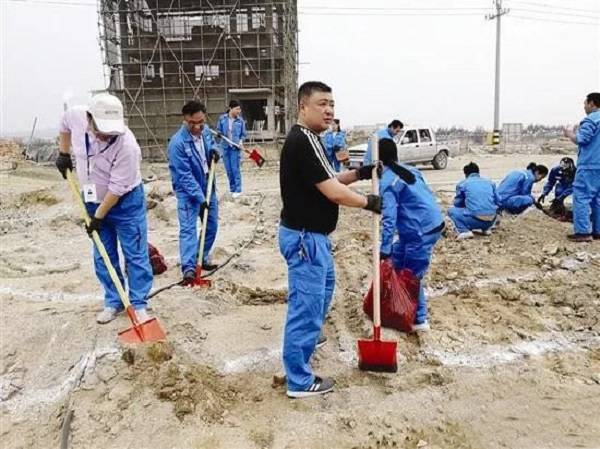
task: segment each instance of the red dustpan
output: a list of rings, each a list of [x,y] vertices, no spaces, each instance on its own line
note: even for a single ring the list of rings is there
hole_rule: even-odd
[[[380,296],[380,254],[379,250],[380,218],[377,214],[373,214],[373,239],[373,340],[358,340],[357,344],[358,350],[358,359],[359,369],[367,371],[390,372],[397,372],[397,359],[396,354],[397,342],[393,341],[385,341],[381,340],[381,319]],[[374,194],[379,194],[379,181],[377,173],[377,167],[373,168],[372,183],[372,189]],[[372,137],[373,161],[378,161],[378,139],[376,134]]]
[[[203,212],[202,223],[202,227],[198,253],[198,262],[194,279],[184,284],[189,287],[199,287],[206,288],[211,286],[211,281],[207,279],[202,279],[202,266],[204,249],[205,245],[207,224],[209,209],[211,207],[207,207]],[[210,167],[208,181],[206,201],[209,206],[213,192],[215,168],[216,164],[213,159]]]

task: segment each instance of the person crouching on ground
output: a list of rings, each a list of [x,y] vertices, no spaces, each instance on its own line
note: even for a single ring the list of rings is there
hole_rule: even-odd
[[[283,343],[283,361],[287,382],[287,395],[291,398],[300,398],[327,393],[333,390],[334,379],[313,375],[310,362],[334,293],[335,277],[332,246],[328,235],[337,228],[339,205],[365,209],[379,214],[381,210],[381,201],[378,195],[364,196],[353,191],[346,186],[362,179],[370,179],[374,166],[366,165],[359,169],[336,173],[327,158],[325,149],[319,135],[331,125],[334,115],[334,102],[331,88],[322,82],[312,81],[300,86],[298,94],[298,121],[289,132],[282,149],[280,167],[280,186],[283,205],[279,230],[279,246],[288,268],[288,290],[287,311]]]
[[[494,182],[486,178],[481,177],[479,167],[476,163],[472,162],[463,167],[463,171],[465,175],[466,179],[460,182],[456,187],[456,195],[454,201],[454,206],[448,209],[448,215],[452,221],[457,232],[459,240],[473,238],[473,231],[480,232],[486,235],[490,235],[492,227],[495,221],[497,212],[497,204],[499,200]]]
[[[417,311],[413,331],[424,331],[429,329],[427,300],[423,284],[423,279],[429,268],[434,246],[441,237],[445,225],[442,213],[432,192],[427,185],[420,171],[414,167],[398,163],[397,145],[390,139],[381,139],[379,143],[379,157],[384,166],[380,187],[380,192],[382,199],[382,217],[381,260],[391,257],[394,268],[398,270],[405,268],[410,269],[420,280],[420,286]],[[398,235],[398,240],[394,242],[395,235]]]
[[[531,162],[525,170],[516,170],[512,171],[502,180],[497,189],[499,200],[498,206],[501,212],[505,211],[513,215],[517,215],[522,213],[536,202],[532,194],[532,189],[534,184],[544,179],[548,175],[548,170],[546,166]]]
[[[141,150],[132,132],[125,126],[122,105],[117,97],[104,93],[93,97],[88,109],[77,107],[65,111],[60,127],[60,148],[56,165],[65,179],[67,170],[72,170],[71,147],[76,161],[76,168],[86,207],[91,220],[86,230],[91,238],[93,231],[97,231],[123,286],[128,289],[130,299],[139,321],[143,322],[149,319],[147,312],[147,296],[152,286],[153,276],[148,253],[146,205],[141,175]],[[98,250],[94,244],[94,262],[96,275],[104,289],[104,310],[95,318],[99,324],[111,322],[124,308],[117,290],[111,279],[107,268]],[[120,265],[118,246],[124,255],[127,278],[126,284]]]
[[[547,196],[554,190],[554,198],[549,209],[549,213],[555,217],[563,217],[566,213],[566,209],[563,202],[573,193],[573,184],[576,172],[576,168],[574,160],[569,157],[563,157],[560,162],[559,165],[551,169],[547,182],[544,186],[542,194],[537,201],[539,204],[543,204]]]

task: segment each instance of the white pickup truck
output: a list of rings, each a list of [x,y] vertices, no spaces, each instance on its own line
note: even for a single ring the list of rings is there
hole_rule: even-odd
[[[430,128],[412,127],[406,127],[394,139],[398,149],[398,158],[399,162],[411,164],[431,164],[436,169],[440,170],[446,168],[449,157],[454,156],[458,154],[459,144],[454,142],[437,142],[434,131]],[[367,149],[367,143],[362,143],[348,148],[350,158],[349,162],[350,168],[356,168],[362,166],[364,156]]]

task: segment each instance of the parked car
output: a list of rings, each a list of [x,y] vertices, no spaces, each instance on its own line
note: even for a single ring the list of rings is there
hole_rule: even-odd
[[[447,167],[449,157],[457,156],[459,147],[458,142],[438,142],[434,132],[431,128],[411,127],[407,127],[402,130],[400,134],[394,138],[398,149],[398,158],[399,162],[411,164],[431,164],[436,169],[441,170]],[[356,168],[362,166],[365,153],[367,149],[367,143],[357,145],[353,146],[348,149],[350,156],[349,164],[350,168]]]

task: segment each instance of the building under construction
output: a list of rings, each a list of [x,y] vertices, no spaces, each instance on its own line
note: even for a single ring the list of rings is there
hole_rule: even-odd
[[[181,125],[181,108],[187,100],[196,99],[206,103],[209,123],[214,124],[231,99],[240,100],[251,138],[258,140],[272,140],[285,133],[295,118],[297,81],[297,0],[265,1],[245,0],[99,0],[100,40],[110,91],[121,98],[130,129],[134,132],[148,160],[165,160],[168,139]]]

